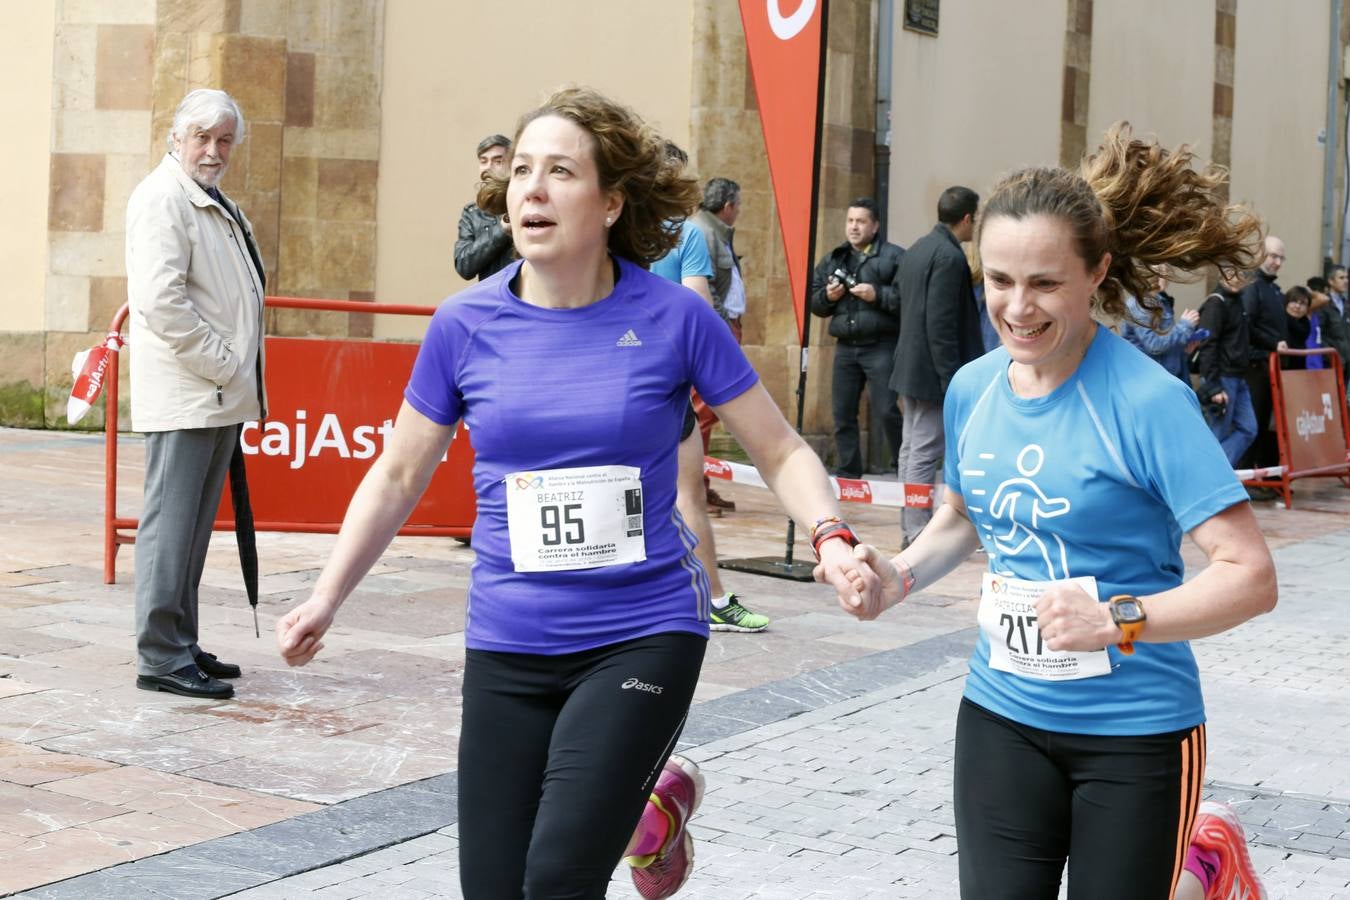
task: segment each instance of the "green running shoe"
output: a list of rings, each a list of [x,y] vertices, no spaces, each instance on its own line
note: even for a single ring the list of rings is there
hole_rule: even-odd
[[[752,633],[766,630],[771,620],[766,616],[751,612],[742,605],[736,595],[732,592],[728,604],[720,610],[714,606],[711,613],[711,630],[718,631]]]

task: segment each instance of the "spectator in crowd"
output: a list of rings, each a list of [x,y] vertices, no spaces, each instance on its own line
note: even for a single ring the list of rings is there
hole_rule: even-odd
[[[1350,301],[1346,292],[1350,287],[1350,279],[1346,267],[1337,265],[1331,268],[1327,277],[1329,301],[1326,314],[1324,318],[1328,344],[1337,348],[1344,366],[1350,366]]]
[[[234,149],[246,136],[245,120],[235,100],[222,90],[192,90],[177,107],[168,136],[169,153],[133,191],[127,207],[126,262],[131,344],[131,408],[133,429],[145,433],[144,505],[136,537],[136,622],[139,689],[220,700],[233,695],[234,687],[222,679],[240,678],[240,667],[217,659],[198,644],[198,589],[227,470],[233,470],[238,495],[243,466],[239,437],[242,423],[261,419],[265,413],[263,366],[263,305],[265,276],[252,226],[237,205],[218,188]]]
[[[901,328],[890,384],[902,405],[904,440],[899,457],[899,477],[903,483],[932,484],[944,452],[943,401],[951,379],[962,365],[984,354],[971,271],[960,244],[972,239],[980,196],[967,187],[953,186],[943,192],[937,204],[938,224],[913,245],[900,264],[897,280],[901,306]],[[932,509],[906,507],[902,510],[903,543],[912,542],[931,518]]]
[[[1288,349],[1297,350],[1309,349],[1309,341],[1316,341],[1315,328],[1315,318],[1309,312],[1312,300],[1312,291],[1301,285],[1293,285],[1284,295],[1286,307],[1286,329]],[[1281,360],[1282,369],[1303,369],[1308,367],[1309,358],[1299,357],[1286,357]]]
[[[831,400],[836,450],[836,475],[851,478],[862,478],[863,466],[858,419],[861,393],[866,385],[873,418],[881,420],[892,456],[900,451],[903,423],[890,385],[899,329],[900,300],[895,280],[905,250],[897,245],[876,239],[881,224],[875,202],[868,198],[855,199],[846,210],[845,241],[824,255],[813,272],[809,306],[814,315],[829,319],[828,332],[836,340],[831,385]]]
[[[514,257],[514,248],[509,226],[483,210],[474,201],[465,205],[461,213],[454,253],[454,265],[457,273],[465,280],[485,279],[506,266]],[[505,178],[511,149],[511,140],[502,134],[492,134],[480,141],[477,148],[480,184],[491,174]]]
[[[1240,293],[1246,279],[1243,275],[1235,273],[1222,279],[1216,291],[1207,297],[1200,310],[1199,326],[1210,331],[1211,337],[1199,346],[1197,356],[1200,384],[1197,391],[1205,410],[1206,421],[1219,443],[1230,465],[1236,467],[1256,435],[1257,428],[1246,377],[1250,355],[1249,333],[1245,309]]]
[[[771,619],[746,608],[737,595],[725,589],[720,581],[714,535],[709,519],[711,514],[720,517],[723,510],[707,506],[704,500],[707,490],[704,474],[704,451],[701,439],[696,434],[697,419],[691,402],[683,424],[678,454],[676,508],[697,540],[694,551],[706,571],[711,589],[712,603],[710,626],[713,631],[758,632],[767,629]],[[650,266],[651,272],[693,290],[712,307],[713,301],[709,286],[712,264],[702,231],[685,218],[680,224],[680,238],[675,248]],[[687,153],[671,142],[666,142],[667,156],[684,165],[688,162]]]
[[[741,210],[741,189],[736,182],[724,177],[714,177],[705,186],[699,208],[690,220],[702,234],[711,257],[713,270],[709,285],[714,308],[727,324],[739,344],[742,338],[742,316],[746,307],[746,297],[737,256],[734,249],[734,227]],[[716,413],[694,392],[694,403],[705,456],[709,453],[711,433],[717,421]],[[707,507],[719,511],[735,511],[735,503],[722,497],[704,478]]]
[[[1244,464],[1254,466],[1272,466],[1278,464],[1278,445],[1271,427],[1273,400],[1268,365],[1269,354],[1287,348],[1287,321],[1282,291],[1276,282],[1277,275],[1285,260],[1285,243],[1273,235],[1265,238],[1263,260],[1242,292],[1243,303],[1247,314],[1251,345],[1251,353],[1246,376],[1257,424],[1257,437],[1248,452]]]
[[[984,351],[989,352],[1001,346],[1001,340],[997,330],[988,315],[986,302],[985,287],[983,280],[982,269],[978,254],[974,252],[972,247],[967,254],[967,261],[971,268],[973,289],[979,316],[981,340]]]
[[[1175,313],[1175,300],[1166,290],[1167,280],[1160,274],[1156,280],[1157,288],[1155,295],[1161,316],[1155,327],[1150,316],[1135,297],[1126,295],[1127,316],[1121,321],[1120,335],[1145,353],[1186,384],[1190,384],[1189,360],[1192,337],[1199,319],[1198,310],[1184,310],[1179,317]]]
[[[1343,372],[1347,360],[1350,356],[1350,321],[1345,314],[1345,300],[1334,292],[1329,280],[1315,276],[1307,280],[1307,285],[1313,296],[1311,309],[1316,318],[1318,346],[1335,350],[1341,361]],[[1327,357],[1318,357],[1314,366],[1313,359],[1309,361],[1309,368],[1331,367],[1333,362]],[[1345,269],[1340,269],[1343,277]]]

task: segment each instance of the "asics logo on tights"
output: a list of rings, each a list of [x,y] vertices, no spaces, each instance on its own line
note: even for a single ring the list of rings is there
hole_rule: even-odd
[[[662,694],[665,689],[661,686],[644,682],[636,677],[630,676],[621,684],[621,689],[626,690],[636,690],[658,695]]]

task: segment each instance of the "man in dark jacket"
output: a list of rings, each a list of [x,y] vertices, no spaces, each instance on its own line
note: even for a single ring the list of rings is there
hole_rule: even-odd
[[[842,477],[861,478],[863,470],[858,424],[859,402],[865,382],[868,386],[873,419],[880,419],[890,447],[891,459],[900,450],[902,423],[889,383],[899,325],[899,300],[894,281],[904,250],[893,244],[875,241],[880,224],[875,202],[865,197],[855,200],[847,210],[846,241],[825,255],[812,274],[811,313],[830,319],[828,331],[836,340],[831,392],[837,459],[836,473]]]
[[[1245,279],[1240,275],[1222,282],[1218,290],[1207,297],[1200,310],[1199,327],[1210,330],[1211,337],[1201,344],[1197,352],[1197,362],[1201,381],[1197,391],[1205,410],[1206,420],[1230,463],[1235,467],[1255,437],[1257,429],[1246,378],[1250,357],[1248,321],[1240,291]]]
[[[482,210],[475,201],[466,204],[461,213],[454,253],[454,265],[457,273],[466,280],[485,279],[506,266],[514,257],[514,247],[511,233],[498,218]],[[481,182],[490,171],[502,178],[507,173],[512,141],[503,135],[495,134],[482,139],[477,148]]]
[[[1330,301],[1317,312],[1320,318],[1324,346],[1336,349],[1341,359],[1343,371],[1350,370],[1350,301],[1347,301],[1347,271],[1345,267],[1337,265],[1330,268],[1327,278],[1328,286],[1326,292]]]
[[[912,484],[932,484],[945,449],[942,402],[952,377],[962,365],[984,354],[970,268],[960,244],[972,239],[979,198],[971,189],[955,185],[943,192],[938,201],[938,223],[929,233],[915,242],[900,264],[897,280],[901,306],[901,329],[890,385],[899,396],[903,414],[904,441],[899,458],[900,481]],[[901,513],[905,544],[912,542],[932,516],[932,509],[905,507]]]
[[[1276,282],[1277,274],[1285,260],[1285,246],[1282,240],[1272,235],[1265,238],[1264,259],[1241,294],[1250,332],[1251,351],[1246,376],[1257,424],[1257,437],[1244,458],[1244,466],[1273,466],[1278,464],[1278,442],[1270,426],[1273,408],[1273,401],[1268,364],[1269,355],[1279,349],[1287,349],[1287,325],[1283,292]]]

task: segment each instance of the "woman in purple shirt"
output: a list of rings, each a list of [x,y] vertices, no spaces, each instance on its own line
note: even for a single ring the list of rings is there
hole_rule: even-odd
[[[691,385],[708,399],[795,519],[808,529],[842,605],[856,609],[878,583],[849,550],[855,539],[841,520],[825,471],[814,453],[788,425],[721,320],[695,293],[645,271],[679,236],[663,223],[684,217],[698,199],[697,186],[665,152],[662,140],[628,110],[584,88],[560,91],[520,121],[507,180],[488,179],[478,199],[484,210],[508,217],[520,261],[458,295],[433,316],[389,444],[354,495],[332,556],[308,600],[278,622],[278,641],[288,664],[303,665],[316,653],[337,609],[380,555],[418,500],[462,418],[473,436],[478,515],[472,538],[476,556],[468,599],[463,710],[458,769],[461,881],[466,898],[603,897],[614,865],[627,856],[641,895],[667,897],[682,886],[692,867],[692,841],[684,825],[700,798],[703,780],[692,763],[670,755],[688,713],[707,639],[710,600],[706,573],[693,554],[694,539],[675,509],[676,450]]]

